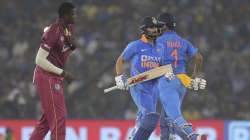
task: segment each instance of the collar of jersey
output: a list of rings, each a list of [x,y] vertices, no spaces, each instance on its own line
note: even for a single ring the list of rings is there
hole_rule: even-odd
[[[149,42],[145,35],[146,34],[143,34],[140,39],[142,42],[147,43]]]

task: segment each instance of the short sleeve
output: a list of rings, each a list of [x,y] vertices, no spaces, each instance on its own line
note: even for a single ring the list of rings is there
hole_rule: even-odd
[[[137,50],[135,45],[133,43],[129,43],[131,44],[128,44],[124,51],[122,53],[122,55],[121,55],[124,60],[127,61],[131,60],[134,55],[136,54],[136,50]]]
[[[191,57],[196,56],[194,55],[198,52],[198,48],[194,47],[190,42],[185,40],[185,42],[187,46],[187,53],[189,57]]]
[[[42,38],[42,42],[40,47],[41,47],[47,51],[51,51],[50,50],[57,42],[60,34],[60,30],[59,27],[53,26],[49,26],[51,27],[46,27],[44,30],[44,32]]]

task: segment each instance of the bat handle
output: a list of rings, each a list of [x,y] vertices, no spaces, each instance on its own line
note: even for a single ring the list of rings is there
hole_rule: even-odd
[[[118,87],[116,86],[111,87],[106,89],[104,89],[104,93],[107,93],[116,89],[118,89]]]

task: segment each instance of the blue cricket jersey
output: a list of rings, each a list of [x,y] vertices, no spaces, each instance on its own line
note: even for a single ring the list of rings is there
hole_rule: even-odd
[[[195,47],[188,41],[184,39],[174,32],[165,32],[164,34],[157,39],[157,45],[159,45],[161,49],[161,53],[162,59],[161,65],[172,64],[173,69],[175,74],[187,73],[186,72],[186,67],[187,59],[193,57],[198,51],[199,50]]]
[[[131,63],[130,72],[131,76],[134,76],[159,66],[160,64],[161,58],[160,49],[158,46],[154,45],[154,46],[150,43],[147,40],[143,35],[142,38],[138,40],[130,42],[125,49],[121,55],[124,60],[129,62]],[[151,79],[150,81],[144,82],[140,84],[137,85],[137,87],[139,87],[147,89],[152,88],[153,81]]]

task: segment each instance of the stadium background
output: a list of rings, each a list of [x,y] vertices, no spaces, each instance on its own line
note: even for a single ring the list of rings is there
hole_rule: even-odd
[[[230,120],[239,120],[241,121],[250,119],[249,102],[250,78],[250,18],[249,14],[250,10],[250,0],[181,0],[177,1],[173,0],[86,0],[75,0],[73,1],[77,6],[76,38],[79,49],[73,54],[67,67],[72,72],[76,75],[78,79],[66,88],[66,95],[65,93],[69,119],[76,119],[80,121],[76,123],[75,130],[81,123],[83,126],[86,119],[92,121],[103,120],[99,123],[105,125],[106,120],[118,120],[127,125],[131,125],[132,121],[122,121],[125,120],[130,120],[135,118],[136,109],[128,94],[124,94],[118,91],[108,95],[103,95],[103,88],[111,86],[114,81],[114,68],[115,60],[129,41],[137,39],[139,35],[138,28],[138,24],[142,17],[152,15],[156,15],[163,11],[168,11],[174,13],[177,18],[177,32],[189,40],[198,47],[204,56],[204,70],[208,83],[208,88],[202,95],[189,94],[184,101],[183,109],[183,113],[186,118],[190,120],[197,120],[206,119],[208,123],[211,120],[219,120],[225,131],[221,130],[226,140],[231,140],[228,136],[230,128],[237,128],[241,135],[240,140],[250,140],[250,127],[249,122],[230,122]],[[32,83],[35,56],[38,48],[41,35],[44,27],[54,21],[56,17],[57,7],[62,1],[58,0],[51,1],[47,0],[0,0],[0,61],[2,65],[0,69],[0,91],[1,95],[0,100],[0,136],[4,137],[7,128],[12,126],[13,122],[8,120],[18,120],[18,122],[26,122],[23,120],[33,120],[38,118],[40,114],[38,97]],[[237,123],[236,127],[229,127],[231,123]],[[96,140],[90,137],[88,140]],[[232,140],[238,140],[236,137]],[[27,121],[27,125],[31,124]],[[91,123],[88,127],[92,127]],[[16,131],[13,131],[15,136]]]

